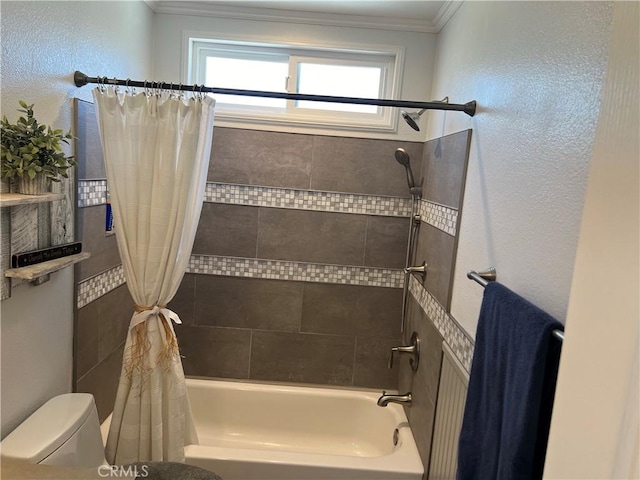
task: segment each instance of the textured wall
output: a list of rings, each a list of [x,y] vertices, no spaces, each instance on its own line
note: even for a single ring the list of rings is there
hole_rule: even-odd
[[[150,70],[151,12],[142,2],[18,2],[2,2],[2,112],[12,119],[16,117],[15,107],[19,99],[35,103],[35,110],[39,120],[65,130],[73,126],[72,97],[90,98],[89,86],[79,90],[72,83],[73,71],[79,69],[88,74],[126,77],[147,76]],[[12,298],[2,302],[2,372],[2,438],[38,407],[54,395],[70,391],[72,382],[73,270],[66,269],[52,276],[52,281],[37,287],[24,285],[14,289]]]
[[[640,79],[640,5],[636,2],[617,2],[607,73],[589,177],[566,326],[566,333],[561,362],[544,478],[580,479],[589,478],[640,478],[640,457],[639,346],[639,267],[640,149],[638,133],[640,129],[640,112],[638,108]],[[605,281],[593,281],[594,270]]]
[[[603,2],[465,2],[439,34],[432,98],[445,96],[462,101],[477,100],[480,108],[473,119],[457,113],[430,112],[427,138],[433,138],[472,127],[473,134],[452,299],[452,314],[474,335],[483,290],[466,278],[466,271],[493,265],[497,268],[499,281],[563,321],[566,315],[585,187],[606,63],[612,12],[612,4]]]

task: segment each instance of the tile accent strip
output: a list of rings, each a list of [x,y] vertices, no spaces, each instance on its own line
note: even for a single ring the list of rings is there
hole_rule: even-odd
[[[394,197],[293,189],[208,182],[205,193],[205,201],[209,202],[281,208],[311,210],[372,215],[409,217],[411,209],[410,199]]]
[[[426,313],[457,357],[468,372],[470,371],[473,354],[474,344],[473,340],[469,338],[462,328],[457,322],[421,284],[412,276],[409,283],[409,291],[425,313]]]
[[[122,264],[96,275],[78,283],[77,294],[77,308],[79,309],[83,307],[120,286],[126,283]]]
[[[79,208],[105,204],[107,199],[107,181],[106,180],[78,180],[78,193],[77,195]]]
[[[339,284],[402,288],[404,280],[402,270],[355,266],[319,264],[277,260],[199,255],[192,255],[187,271],[189,273],[256,278]]]
[[[187,273],[267,279],[370,286],[393,288],[402,288],[404,279],[402,270],[357,266],[317,264],[276,260],[199,255],[192,255],[187,268]],[[77,305],[78,309],[83,307],[125,283],[123,267],[120,265],[83,281],[78,284]]]
[[[421,217],[421,221],[429,224],[453,236],[456,236],[458,214],[458,210],[453,208],[420,199],[418,206],[418,213]]]
[[[204,201],[218,203],[333,212],[384,216],[409,217],[411,210],[411,200],[405,198],[303,190],[207,182]],[[455,237],[457,228],[458,210],[421,199],[418,204],[418,211],[423,221]],[[106,180],[78,180],[78,208],[106,204],[107,186]]]

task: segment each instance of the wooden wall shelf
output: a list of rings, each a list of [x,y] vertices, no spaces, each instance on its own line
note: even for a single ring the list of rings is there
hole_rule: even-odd
[[[64,194],[60,193],[48,193],[40,195],[28,195],[16,193],[2,193],[0,196],[0,207],[7,207],[19,205],[26,205],[50,202],[64,199]]]
[[[7,269],[5,272],[5,277],[18,278],[30,281],[36,280],[40,277],[57,271],[89,258],[91,253],[83,252],[78,254],[43,262],[33,265],[17,268]]]

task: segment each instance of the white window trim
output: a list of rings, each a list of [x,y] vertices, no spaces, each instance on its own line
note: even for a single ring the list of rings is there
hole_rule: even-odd
[[[284,43],[280,40],[248,35],[221,35],[195,31],[183,31],[182,66],[182,82],[186,84],[193,83],[195,68],[193,64],[193,43],[200,41],[215,41],[219,43],[227,42],[231,44],[243,43],[250,46],[258,46],[273,45],[274,47],[293,48],[310,51],[314,50],[336,52],[336,60],[343,53],[362,53],[369,56],[391,56],[395,58],[395,68],[386,72],[385,79],[388,89],[385,98],[400,99],[405,52],[405,48],[400,46],[346,43],[317,44],[303,43]],[[258,107],[247,107],[237,106],[232,110],[217,109],[216,118],[225,124],[274,125],[298,127],[310,127],[316,129],[390,133],[398,131],[398,116],[395,108],[384,107],[382,116],[375,122],[358,120],[342,113],[333,117],[330,111],[309,109],[301,109],[293,116],[276,115],[263,111]],[[304,58],[292,52],[291,57]]]

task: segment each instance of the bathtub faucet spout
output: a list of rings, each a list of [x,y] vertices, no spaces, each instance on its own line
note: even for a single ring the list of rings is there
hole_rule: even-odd
[[[390,403],[396,403],[410,407],[412,404],[411,391],[404,395],[398,395],[386,394],[386,391],[383,391],[382,396],[378,399],[377,404],[378,406],[385,407]]]

